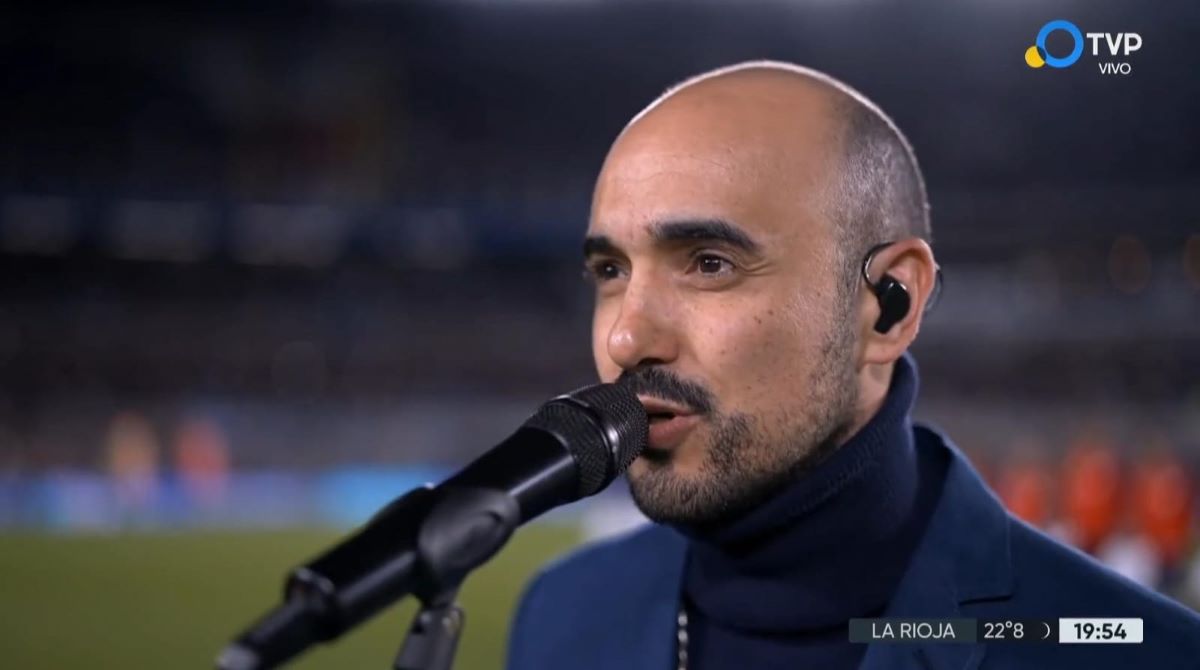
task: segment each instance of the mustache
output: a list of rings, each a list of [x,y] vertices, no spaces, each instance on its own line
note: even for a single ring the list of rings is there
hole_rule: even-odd
[[[640,367],[625,370],[620,374],[615,383],[624,386],[636,394],[648,395],[682,404],[698,414],[706,415],[713,413],[716,406],[714,395],[703,386],[697,383],[683,379],[666,368],[656,367]]]

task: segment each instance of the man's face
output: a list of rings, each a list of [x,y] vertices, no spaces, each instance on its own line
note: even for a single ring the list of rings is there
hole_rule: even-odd
[[[592,348],[600,379],[630,384],[652,415],[649,446],[627,471],[632,493],[641,510],[655,521],[700,524],[724,521],[753,507],[837,444],[853,418],[857,396],[853,300],[837,289],[841,272],[830,223],[822,218],[819,195],[829,170],[821,144],[799,153],[746,137],[746,128],[718,118],[643,120],[617,142],[598,179],[585,246],[586,266],[596,285]]]

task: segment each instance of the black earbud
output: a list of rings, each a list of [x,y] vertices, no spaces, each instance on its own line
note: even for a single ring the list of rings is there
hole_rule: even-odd
[[[862,268],[862,276],[872,290],[877,299],[880,309],[880,315],[873,327],[877,333],[885,333],[908,314],[911,304],[910,294],[906,286],[889,274],[884,274],[878,282],[873,282],[869,275],[869,267],[874,256],[878,251],[894,243],[887,242],[871,247],[866,256]]]
[[[885,274],[872,288],[879,304],[881,313],[874,326],[875,331],[879,333],[885,333],[893,326],[907,315],[910,308],[911,301],[907,287],[889,274]]]

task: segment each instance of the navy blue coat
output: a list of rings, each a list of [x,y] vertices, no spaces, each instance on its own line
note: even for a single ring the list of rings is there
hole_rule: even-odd
[[[1200,669],[1200,615],[1119,576],[1086,555],[1056,541],[1008,514],[958,449],[936,431],[917,425],[914,431],[919,456],[948,460],[943,493],[884,617],[1055,619],[1061,617],[1141,617],[1144,621],[1144,644],[927,643],[870,645],[860,667],[865,670],[902,669],[939,670],[1060,668],[1141,670]],[[676,663],[675,628],[688,541],[669,527],[653,525],[610,541],[585,548],[543,571],[527,589],[514,622],[508,656],[509,670],[671,670]]]

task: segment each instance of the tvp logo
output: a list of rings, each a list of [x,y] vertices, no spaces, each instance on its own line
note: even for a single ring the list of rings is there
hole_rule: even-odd
[[[1077,62],[1083,54],[1085,37],[1076,25],[1068,21],[1059,19],[1048,22],[1038,32],[1035,44],[1025,51],[1025,61],[1032,68],[1041,68],[1045,66],[1060,69],[1069,67]],[[1091,45],[1091,55],[1100,58],[1102,45],[1106,50],[1106,55],[1128,57],[1131,53],[1140,49],[1142,45],[1142,37],[1136,33],[1112,33],[1090,32],[1085,35]],[[1057,31],[1064,31],[1072,39],[1072,48],[1066,55],[1056,56],[1050,53],[1046,44],[1048,36]],[[1128,61],[1107,61],[1098,63],[1100,73],[1130,75],[1132,68]]]

